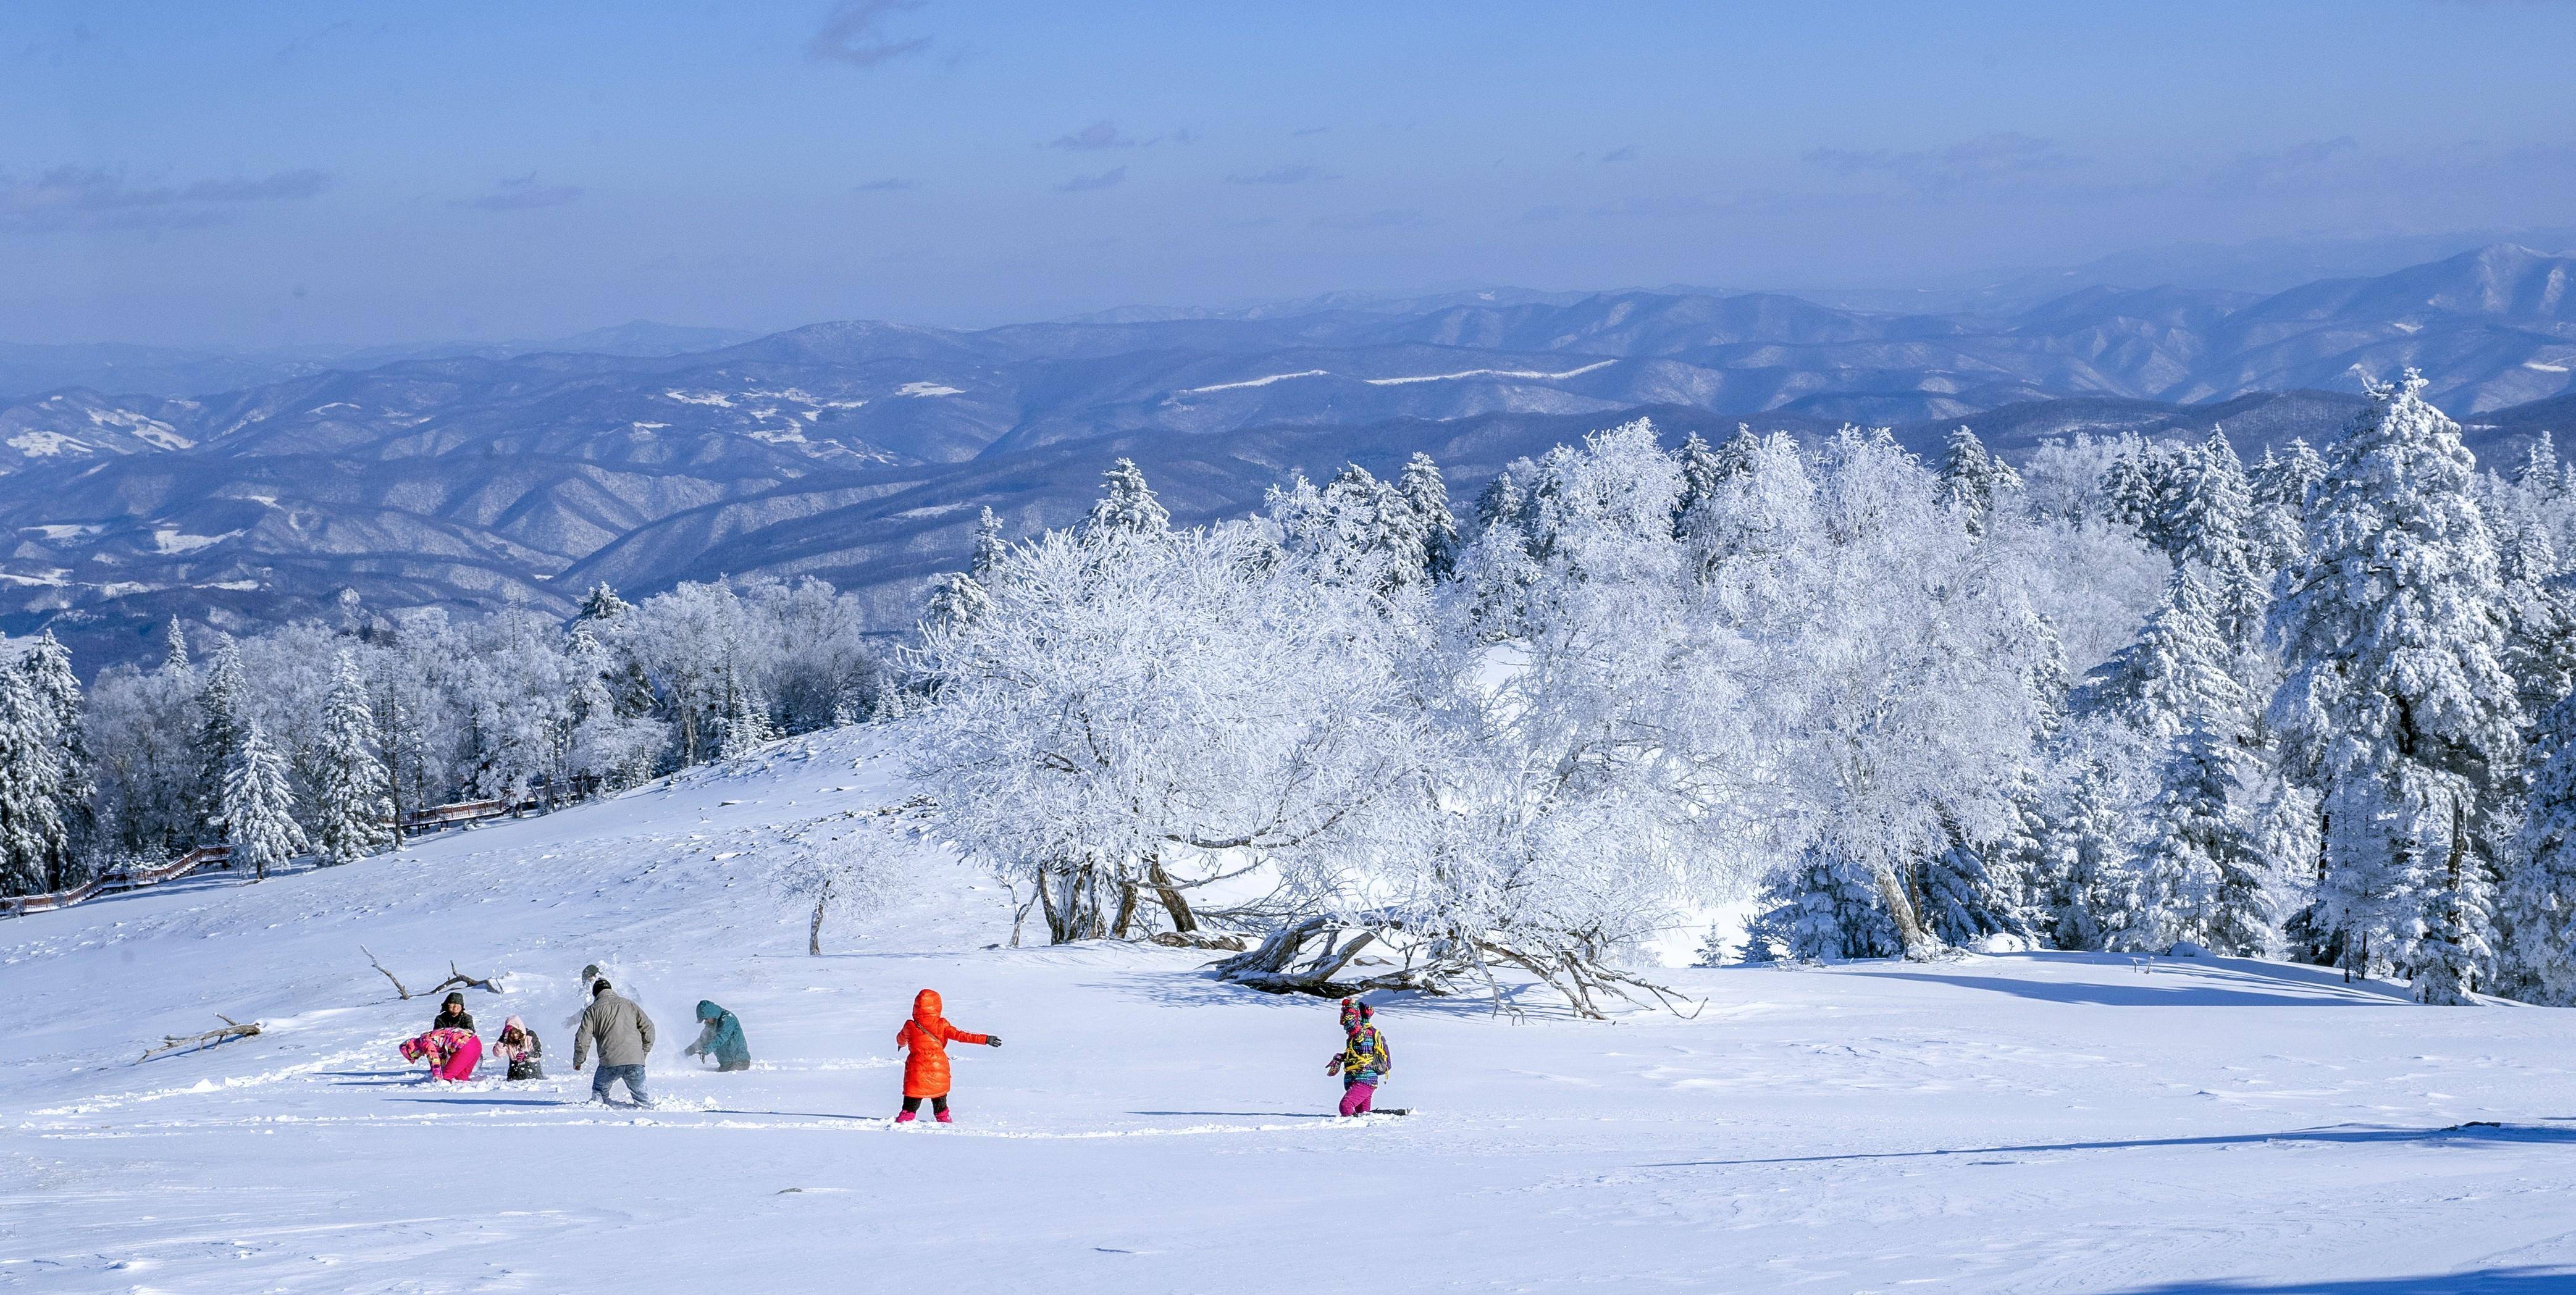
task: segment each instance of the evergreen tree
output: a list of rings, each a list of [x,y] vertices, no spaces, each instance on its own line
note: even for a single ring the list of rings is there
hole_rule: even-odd
[[[231,866],[250,865],[255,879],[264,880],[270,867],[286,862],[307,849],[308,841],[292,815],[292,794],[288,785],[286,764],[256,719],[243,720],[231,761],[221,782],[221,811],[216,822],[232,851]]]
[[[1008,543],[1003,539],[1001,521],[988,505],[981,509],[973,541],[968,575],[980,586],[988,588],[1002,568],[1008,557]]]
[[[2325,858],[2315,922],[2341,946],[2348,973],[2384,964],[2412,972],[2422,1002],[2460,1003],[2484,943],[2484,880],[2498,859],[2497,812],[2515,782],[2521,716],[2507,670],[2500,565],[2471,485],[2474,466],[2454,423],[2420,398],[2424,380],[2410,371],[2401,385],[2372,385],[2369,404],[2337,442],[2310,500],[2311,553],[2286,576],[2270,622],[2287,671],[2270,709],[2290,774],[2317,790]]]
[[[1990,453],[1971,429],[1962,425],[1949,434],[1939,475],[1939,489],[1942,502],[1965,512],[1971,534],[1983,534],[1999,492],[2021,489],[2023,481],[2012,467]]]
[[[627,613],[632,608],[604,580],[595,584],[585,595],[577,611],[577,619],[589,622],[613,620]]]
[[[2177,493],[2177,452],[2163,445],[2126,437],[2130,443],[2105,471],[2101,486],[2107,513],[2113,520],[2132,527],[2148,545],[2170,553],[2174,546],[2169,526]]]
[[[950,572],[935,582],[925,607],[924,622],[933,626],[964,626],[978,619],[990,609],[991,599],[984,586],[968,573]]]
[[[2125,943],[2144,906],[2136,873],[2131,867],[2121,810],[2109,768],[2098,759],[2088,759],[2077,768],[2063,815],[2051,825],[2046,910],[2048,933],[2058,949],[2101,950]]]
[[[768,716],[766,702],[755,684],[729,662],[726,672],[719,755],[726,760],[738,758],[777,736]]]
[[[227,778],[237,759],[247,722],[248,688],[238,644],[227,635],[220,641],[204,677],[199,695],[198,749],[202,763],[198,786],[202,797],[201,816],[210,818],[221,811]]]
[[[1673,512],[1674,535],[1678,539],[1688,535],[1687,518],[1691,511],[1715,496],[1718,487],[1729,475],[1725,461],[1697,432],[1690,432],[1677,452],[1683,486]]]
[[[175,617],[168,624],[165,640],[165,653],[163,669],[175,671],[186,671],[192,669],[188,644],[180,624]]]
[[[90,807],[96,791],[84,724],[82,688],[72,668],[69,652],[48,627],[19,663],[47,728],[56,760],[59,814],[75,846],[90,840]],[[52,883],[57,889],[70,881],[60,867]]]
[[[2498,897],[2498,923],[2506,935],[2502,990],[2528,1000],[2556,1006],[2576,1006],[2576,695],[2555,702],[2541,717],[2533,754],[2539,762],[2531,783],[2525,822]]]
[[[1085,525],[1091,530],[1120,530],[1146,534],[1168,531],[1170,523],[1169,515],[1148,485],[1142,472],[1131,459],[1120,458],[1104,474],[1103,492],[1087,516]]]
[[[2543,428],[2527,448],[2523,461],[2515,469],[2513,483],[2536,501],[2545,502],[2556,498],[2565,491],[2565,482],[2551,432]]]
[[[2214,570],[2243,561],[2251,503],[2249,487],[2241,461],[2222,432],[2216,430],[2200,445],[2175,452],[2172,495],[2163,528],[2168,538],[2166,546],[2178,562],[2197,563]]]
[[[66,864],[68,841],[61,813],[62,784],[51,718],[26,676],[16,668],[0,668],[0,894],[26,894],[47,891]]]
[[[1781,958],[1808,961],[1893,957],[1903,952],[1899,934],[1880,897],[1878,884],[1867,868],[1845,864],[1813,848],[1802,856],[1798,865],[1761,893],[1766,906],[1748,927],[1747,957],[1754,962]]]
[[[1396,484],[1396,493],[1411,507],[1424,550],[1424,571],[1432,581],[1448,580],[1454,575],[1461,534],[1450,506],[1448,489],[1436,462],[1426,453],[1417,452],[1410,457]]]
[[[2161,951],[2184,939],[2235,956],[2262,956],[2274,941],[2269,860],[2237,809],[2246,762],[2231,717],[2210,716],[2197,719],[2171,746],[2161,772],[2161,789],[2148,811],[2146,836],[2137,864],[2143,921],[2135,934],[2137,948]]]
[[[2524,521],[2502,534],[2498,554],[2507,632],[2504,665],[2516,684],[2516,697],[2524,714],[2534,720],[2576,687],[2576,594],[2560,576],[2558,559],[2547,528],[2535,521]]]
[[[334,683],[326,702],[320,747],[311,758],[315,773],[312,847],[323,865],[350,863],[392,842],[389,776],[378,753],[379,738],[366,687],[351,652],[339,652]]]
[[[2305,519],[2309,494],[2326,473],[2323,460],[2304,439],[2292,439],[2285,453],[2276,457],[2268,448],[2263,466],[2251,476],[2249,493],[2251,506],[2247,537],[2256,563],[2264,569],[2277,570],[2298,564],[2306,555],[2308,544]]]
[[[2234,657],[2221,633],[2217,604],[2194,570],[2180,567],[2170,577],[2161,601],[2137,639],[2089,675],[2070,703],[2076,714],[2115,716],[2148,740],[2163,742],[2183,732],[2197,716],[2242,712],[2248,702],[2233,673]]]

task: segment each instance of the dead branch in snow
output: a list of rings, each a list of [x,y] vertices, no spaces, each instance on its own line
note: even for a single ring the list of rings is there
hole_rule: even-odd
[[[232,1038],[255,1036],[262,1032],[261,1022],[240,1023],[218,1013],[218,1019],[225,1022],[224,1027],[189,1036],[165,1036],[164,1043],[148,1050],[136,1061],[138,1065],[159,1055],[197,1046],[212,1046]]]
[[[449,976],[418,996],[426,997],[451,988],[477,988],[497,994],[504,992],[498,983],[498,977],[480,978],[462,972],[451,959]],[[361,949],[369,958],[371,964],[393,984],[400,999],[407,1001],[416,996],[362,944]]]

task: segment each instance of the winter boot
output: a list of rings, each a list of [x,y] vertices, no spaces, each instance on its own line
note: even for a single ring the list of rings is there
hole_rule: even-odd
[[[907,1110],[899,1113],[894,1119],[894,1123],[900,1124],[915,1121],[917,1113]]]
[[[953,1123],[952,1114],[947,1110],[943,1109],[935,1112],[935,1118],[938,1123],[947,1124]]]

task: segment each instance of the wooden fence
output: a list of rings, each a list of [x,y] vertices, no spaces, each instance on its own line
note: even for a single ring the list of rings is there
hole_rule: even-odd
[[[199,846],[164,864],[105,873],[83,885],[68,890],[0,899],[0,914],[19,915],[68,907],[101,894],[128,890],[172,880],[205,866],[229,866],[230,846],[221,844]]]
[[[97,896],[156,884],[183,876],[202,867],[229,866],[230,846],[218,844],[199,846],[165,864],[107,872],[81,886],[61,891],[14,897],[0,897],[0,916],[14,916],[69,907]],[[498,799],[435,805],[403,814],[398,825],[402,836],[416,836],[454,826],[540,807],[542,802],[533,799],[515,802]]]

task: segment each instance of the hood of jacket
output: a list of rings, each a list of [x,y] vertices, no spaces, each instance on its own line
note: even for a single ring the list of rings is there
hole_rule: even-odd
[[[918,992],[914,1001],[912,1019],[926,1028],[940,1019],[943,1012],[943,1001],[936,990],[924,989]]]
[[[718,1020],[725,1014],[725,1010],[710,1000],[701,1000],[697,1005],[695,1012],[696,1019],[706,1023]]]

